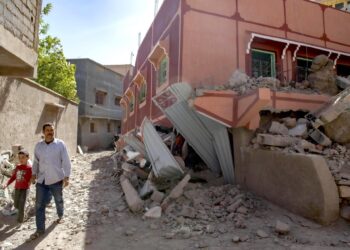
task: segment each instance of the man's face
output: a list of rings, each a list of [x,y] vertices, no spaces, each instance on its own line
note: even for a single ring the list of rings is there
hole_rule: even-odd
[[[28,159],[28,157],[24,154],[18,154],[19,161],[21,165],[27,165]]]
[[[43,132],[44,132],[44,137],[45,141],[48,141],[49,142],[53,140],[54,138],[54,128],[51,126],[46,126]]]

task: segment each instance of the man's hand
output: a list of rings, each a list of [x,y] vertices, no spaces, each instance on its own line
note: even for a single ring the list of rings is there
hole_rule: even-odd
[[[69,177],[65,177],[63,181],[63,186],[64,188],[68,186],[69,184]]]
[[[36,175],[32,175],[31,179],[31,183],[34,184],[36,183]]]

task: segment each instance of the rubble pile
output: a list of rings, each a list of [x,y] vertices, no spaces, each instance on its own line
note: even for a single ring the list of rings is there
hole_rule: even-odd
[[[185,162],[181,156],[175,156],[174,160],[182,167],[173,174],[169,175],[171,169],[174,169],[173,163],[170,158],[171,153],[165,150],[162,156],[154,157],[158,154],[147,147],[147,141],[150,136],[152,130],[143,130],[148,134],[144,136],[146,151],[144,151],[140,145],[141,140],[137,136],[133,139],[129,134],[127,140],[141,151],[147,153],[146,156],[137,152],[129,145],[123,147],[122,150],[118,151],[112,156],[114,163],[114,176],[120,184],[124,193],[126,202],[130,210],[134,213],[143,213],[144,219],[161,218],[173,228],[186,227],[198,233],[213,233],[206,227],[212,222],[218,221],[223,222],[231,221],[234,226],[238,228],[246,228],[245,219],[250,211],[254,209],[254,200],[250,199],[248,194],[242,192],[237,186],[229,185],[223,185],[223,177],[217,178],[214,174],[207,170],[199,172],[195,172],[185,166]],[[158,172],[147,159],[156,159],[158,166],[161,161],[158,157],[164,157],[164,154],[168,154],[168,160],[163,162],[163,177]],[[155,143],[158,139],[163,137],[152,134],[152,142]],[[138,139],[138,143],[132,143],[134,139]],[[178,174],[183,172],[179,179]],[[188,234],[183,232],[178,235]],[[161,147],[157,145],[157,150]],[[213,183],[218,184],[214,186]]]
[[[264,149],[282,151],[286,153],[316,154],[324,157],[339,189],[339,195],[341,199],[341,206],[346,208],[350,205],[349,201],[350,197],[350,144],[340,144],[344,141],[338,141],[330,139],[326,130],[324,134],[321,130],[322,126],[317,126],[317,120],[310,120],[303,118],[309,115],[302,112],[289,112],[273,113],[270,111],[261,112],[261,120],[260,127],[256,130],[256,135],[251,141],[251,147],[256,149],[260,148]],[[350,127],[350,123],[343,122],[340,124],[348,130]],[[349,136],[342,129],[344,137]],[[346,219],[350,219],[349,215]]]
[[[325,55],[320,55],[315,57],[309,70],[308,79],[301,82],[285,82],[272,77],[265,77],[251,78],[241,71],[237,70],[232,74],[229,80],[226,84],[219,86],[206,86],[202,88],[198,88],[196,91],[196,96],[201,96],[203,91],[208,90],[233,90],[239,95],[243,95],[253,90],[260,88],[268,88],[274,91],[304,93],[308,94],[319,93],[330,95],[335,95],[346,88],[350,87],[350,75],[348,78],[337,76],[334,70],[334,62]]]
[[[187,186],[184,194],[177,199],[165,209],[167,223],[174,227],[179,226],[184,224],[192,228],[201,226],[203,232],[210,233],[206,227],[209,224],[216,221],[223,222],[231,221],[235,228],[246,228],[245,221],[250,211],[252,211],[254,207],[254,200],[250,198],[248,194],[244,193],[234,186],[230,185],[203,187],[200,183]]]

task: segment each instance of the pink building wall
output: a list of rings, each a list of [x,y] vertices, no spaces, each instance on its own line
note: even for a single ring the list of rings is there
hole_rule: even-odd
[[[341,24],[350,23],[350,14],[325,6],[305,0],[222,0],[218,1],[208,0],[165,0],[138,51],[134,73],[126,80],[125,91],[128,87],[134,91],[137,100],[138,90],[134,86],[133,80],[138,71],[146,75],[148,92],[146,104],[140,107],[136,100],[134,113],[131,117],[127,109],[127,121],[122,124],[122,133],[126,133],[139,126],[146,115],[155,122],[166,124],[167,122],[161,112],[152,102],[152,97],[159,91],[176,82],[183,81],[188,82],[194,87],[202,85],[218,85],[226,83],[233,71],[240,69],[251,75],[251,55],[246,53],[252,33],[256,33],[343,52],[350,53],[350,25],[339,25]],[[286,51],[286,56],[282,59],[282,53],[285,47],[284,43],[255,38],[250,47],[276,52],[276,63],[278,67],[279,78],[289,80],[295,79],[296,62],[292,58],[297,46],[291,44]],[[148,59],[152,52],[160,43],[164,43],[169,57],[169,81],[159,89],[156,84],[157,72]],[[327,53],[319,50],[301,47],[296,55],[311,58],[321,53]],[[350,65],[350,57],[340,56],[338,63]],[[336,59],[338,55],[332,54],[330,59]]]

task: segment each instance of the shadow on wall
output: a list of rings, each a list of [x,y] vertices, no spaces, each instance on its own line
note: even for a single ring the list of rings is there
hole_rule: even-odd
[[[53,123],[56,128],[61,118],[62,114],[63,113],[61,108],[54,106],[50,104],[45,104],[41,113],[41,115],[39,119],[35,133],[37,134],[41,134],[43,124],[48,123]]]
[[[20,84],[20,82],[19,81],[15,81],[15,79],[6,77],[0,77],[0,112],[2,111],[8,98],[10,94],[10,91],[11,85],[15,84],[17,88]]]

